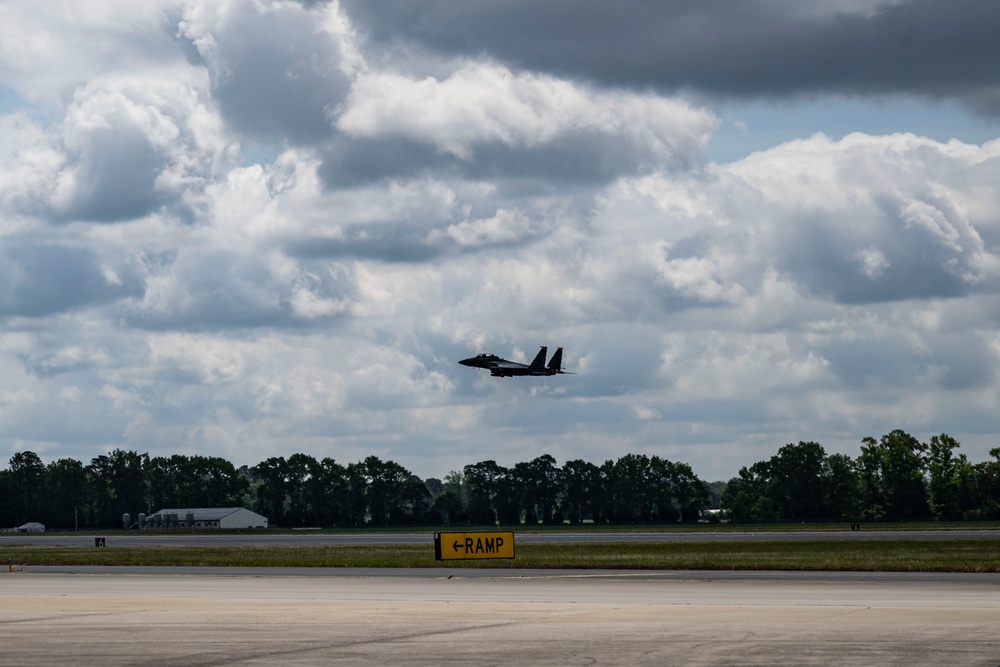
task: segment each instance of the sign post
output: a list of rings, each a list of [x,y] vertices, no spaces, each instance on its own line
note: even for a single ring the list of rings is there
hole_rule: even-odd
[[[480,533],[434,533],[435,560],[497,559],[514,559],[514,532],[482,532]]]

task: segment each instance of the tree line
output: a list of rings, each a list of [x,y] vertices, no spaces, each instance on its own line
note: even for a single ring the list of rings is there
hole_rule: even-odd
[[[841,454],[828,455],[816,441],[785,445],[771,458],[740,469],[739,474],[722,487],[720,502],[732,522],[790,522],[835,520],[859,521],[962,520],[1000,520],[1000,447],[989,450],[993,460],[972,464],[964,454],[956,453],[960,443],[946,434],[933,436],[925,444],[905,431],[896,429],[878,439],[864,437],[857,459]]]
[[[348,465],[299,453],[237,468],[225,458],[177,455],[162,457],[117,449],[86,464],[68,457],[45,464],[31,451],[16,452],[0,475],[0,528],[37,520],[54,529],[121,527],[123,512],[134,517],[166,508],[243,506],[268,517],[273,527],[395,526],[429,524],[518,525],[524,523],[558,524],[590,521],[601,524],[674,523],[698,521],[707,508],[719,508],[732,522],[873,521],[1000,519],[1000,448],[991,450],[992,461],[974,464],[956,452],[960,443],[943,433],[923,443],[902,430],[895,430],[879,439],[864,438],[859,457],[827,453],[816,441],[785,445],[771,458],[741,469],[734,479],[709,484],[699,479],[688,465],[653,456],[629,454],[599,465],[578,459],[560,465],[548,454],[507,467],[486,459],[440,478],[420,479],[398,463],[372,456]]]
[[[132,518],[166,508],[244,506],[268,517],[272,527],[340,527],[467,523],[482,524],[559,523],[592,520],[604,523],[667,522],[695,521],[712,500],[709,488],[686,464],[632,453],[599,466],[580,459],[559,466],[550,454],[506,468],[489,459],[439,478],[421,479],[399,464],[372,456],[344,466],[331,458],[318,459],[302,453],[266,459],[254,466],[238,468],[220,457],[175,455],[161,458],[119,449],[94,458],[87,465],[68,457],[46,464],[32,451],[12,455],[9,468],[0,472],[0,526],[12,527],[36,520],[53,529],[121,527],[124,512]]]

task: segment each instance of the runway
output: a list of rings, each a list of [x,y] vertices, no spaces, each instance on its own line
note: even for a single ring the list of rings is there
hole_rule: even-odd
[[[94,537],[105,537],[107,546],[138,547],[320,546],[405,545],[433,544],[433,532],[395,533],[391,532],[329,533],[253,533],[231,534],[187,532],[173,533],[162,531],[127,532],[114,531],[94,534],[65,533],[23,534],[11,533],[0,535],[0,546],[94,546]],[[634,531],[630,532],[564,531],[516,531],[517,544],[548,543],[562,544],[579,543],[717,542],[760,541],[846,540],[981,539],[1000,539],[1000,530],[968,530],[964,529],[942,530],[872,530],[851,531],[846,526],[841,530],[767,531]]]
[[[376,664],[516,665],[671,664],[696,665],[1000,665],[1000,574],[938,574],[678,572],[312,569],[307,571],[242,568],[86,568],[62,567],[0,574],[0,664],[9,665],[309,665]]]

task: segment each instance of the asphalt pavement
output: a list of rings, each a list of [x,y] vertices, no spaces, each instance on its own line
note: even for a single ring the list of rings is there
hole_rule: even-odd
[[[74,533],[0,533],[0,545],[93,546],[95,537],[104,537],[106,546],[135,547],[286,546],[409,545],[433,544],[433,532],[288,533],[249,533],[237,534],[152,531],[134,532],[115,531],[88,534]],[[1000,539],[1000,530],[865,530],[853,531],[846,526],[841,530],[766,531],[645,531],[627,532],[515,531],[517,544],[548,543],[641,543],[835,540],[990,539]]]

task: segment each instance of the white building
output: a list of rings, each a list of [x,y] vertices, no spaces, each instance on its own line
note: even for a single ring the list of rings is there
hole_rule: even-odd
[[[17,528],[17,532],[24,533],[40,533],[45,532],[45,527],[43,524],[36,522],[30,522],[22,525]]]
[[[268,528],[268,518],[241,507],[231,507],[229,508],[203,508],[163,509],[145,518],[145,524],[139,527],[152,528],[178,528],[227,529]]]

